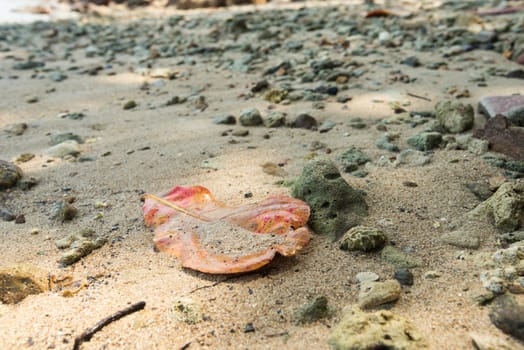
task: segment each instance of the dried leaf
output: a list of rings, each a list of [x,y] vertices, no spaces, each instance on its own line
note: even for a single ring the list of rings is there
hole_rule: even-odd
[[[155,229],[154,244],[161,251],[167,252],[178,258],[184,267],[208,273],[219,274],[239,273],[255,270],[269,263],[277,253],[286,256],[291,256],[306,246],[310,238],[310,231],[305,226],[309,217],[310,209],[306,203],[297,199],[280,195],[271,197],[260,203],[231,208],[216,200],[206,188],[201,186],[185,187],[177,186],[161,198],[150,194],[144,195],[145,202],[143,208],[145,224]]]

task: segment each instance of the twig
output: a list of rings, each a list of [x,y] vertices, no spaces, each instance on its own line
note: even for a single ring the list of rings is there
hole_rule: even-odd
[[[82,343],[90,340],[96,332],[100,331],[104,327],[109,324],[125,316],[140,310],[144,309],[145,305],[145,301],[141,301],[117,312],[103,319],[97,323],[92,327],[84,331],[80,336],[76,337],[74,343],[73,350],[79,350]]]
[[[431,99],[430,99],[426,97],[422,96],[407,92],[407,95],[412,97],[421,99],[426,101],[431,102]]]
[[[196,288],[188,292],[187,294],[191,294],[199,290],[215,287],[216,286],[237,276],[228,276],[230,277],[225,277],[225,278],[219,281],[212,283],[212,284],[199,287]]]

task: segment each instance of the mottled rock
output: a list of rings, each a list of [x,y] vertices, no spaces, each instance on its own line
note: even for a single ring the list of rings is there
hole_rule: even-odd
[[[315,322],[321,319],[328,318],[332,316],[333,312],[332,308],[328,304],[328,300],[324,295],[319,297],[315,298],[312,302],[308,303],[297,309],[294,313],[295,322],[298,324],[307,324]]]
[[[441,240],[446,243],[459,248],[478,249],[480,245],[480,239],[476,231],[477,230],[458,230],[443,234],[441,237]]]
[[[53,205],[51,213],[51,218],[55,219],[61,222],[69,221],[71,220],[77,215],[78,211],[73,205],[65,201],[59,201]]]
[[[88,255],[93,251],[103,246],[107,241],[107,237],[96,235],[95,231],[88,229],[82,229],[76,233],[54,242],[58,249],[69,249],[59,258],[59,263],[68,266],[78,261],[82,258]]]
[[[367,313],[362,311],[354,305],[351,309],[347,310],[341,321],[335,326],[330,336],[328,341],[331,347],[336,350],[376,350],[380,349],[397,350],[414,350],[429,349],[428,344],[411,322],[389,311],[382,310],[372,313]]]
[[[490,310],[489,317],[493,324],[504,332],[513,336],[521,341],[524,341],[524,306],[518,303],[512,295],[501,295],[495,299]]]
[[[489,118],[493,118],[498,115],[501,115],[505,117],[513,124],[519,126],[524,126],[524,95],[512,95],[508,96],[491,96],[482,98],[478,104],[478,110]]]
[[[359,303],[360,308],[371,308],[398,300],[400,296],[401,291],[401,287],[398,281],[394,280],[387,280],[383,282],[365,282],[360,284],[360,289],[358,297]]]
[[[381,249],[384,245],[387,240],[387,236],[380,230],[375,228],[363,226],[355,226],[347,231],[339,241],[339,247],[344,250],[356,250],[366,252],[377,250]]]
[[[335,127],[336,125],[337,124],[333,122],[328,120],[329,121],[324,121],[320,126],[318,130],[321,133],[325,133],[329,131]]]
[[[414,278],[413,274],[409,269],[405,268],[400,268],[395,270],[394,275],[395,280],[396,280],[402,285],[410,286],[414,284]]]
[[[21,264],[17,265],[0,267],[0,302],[7,304],[15,304],[23,300],[29,295],[41,293],[48,290],[48,273],[30,264]]]
[[[337,156],[337,160],[342,166],[343,172],[352,172],[358,169],[360,165],[367,163],[371,159],[364,152],[357,148],[352,145],[351,147],[344,149],[341,154]]]
[[[411,149],[407,149],[400,152],[397,157],[396,161],[394,163],[395,166],[409,166],[413,167],[422,166],[430,163],[433,155],[426,154],[423,152]]]
[[[333,162],[327,159],[316,159],[307,163],[300,176],[293,185],[292,194],[295,197],[306,201],[311,208],[311,212],[309,223],[314,232],[325,235],[334,240],[338,238],[350,228],[359,224],[364,216],[367,216],[367,205],[362,195],[356,190],[351,187],[341,176],[338,170]]]
[[[474,136],[489,141],[491,150],[497,152],[504,154],[516,160],[524,160],[524,129],[521,127],[511,127],[509,124],[507,119],[501,115],[497,115],[487,121],[483,129],[474,130]]]
[[[386,245],[382,250],[381,253],[381,258],[386,262],[397,268],[414,268],[420,266],[421,262],[417,259],[408,255],[397,248],[390,245]]]
[[[394,135],[388,132],[381,134],[381,136],[375,141],[375,145],[380,149],[383,149],[392,152],[397,152],[400,150],[398,146],[391,142],[392,141],[396,138],[398,138]]]
[[[12,187],[22,178],[23,174],[22,170],[16,165],[10,162],[5,161],[0,159],[0,189],[6,189]]]
[[[436,117],[440,124],[449,132],[454,133],[458,133],[466,131],[473,127],[474,119],[474,111],[472,105],[466,105],[456,101],[445,100],[437,103],[435,107],[435,111]]]
[[[289,126],[293,128],[301,128],[310,130],[311,129],[316,129],[318,124],[316,119],[308,114],[304,113],[300,113],[294,120],[289,123]]]
[[[267,91],[264,95],[264,99],[272,103],[277,103],[277,104],[281,102],[287,97],[288,93],[288,91],[279,89],[274,89]]]
[[[254,108],[250,108],[245,110],[240,113],[239,117],[239,121],[242,126],[257,126],[263,124],[263,121],[260,113],[258,109]]]
[[[29,70],[43,67],[45,64],[44,62],[28,60],[28,61],[17,63],[11,67],[15,70]]]
[[[268,113],[264,119],[263,122],[266,127],[271,128],[279,127],[284,125],[285,123],[286,117],[286,113],[275,111],[271,111],[273,112]]]
[[[219,124],[232,125],[236,124],[236,119],[233,115],[227,114],[220,114],[222,115],[215,116],[213,119],[213,123],[215,124]]]
[[[190,325],[199,323],[204,320],[204,317],[201,304],[193,299],[188,297],[180,297],[174,301],[174,305],[172,309],[174,317],[179,321],[183,322]]]
[[[471,217],[482,217],[486,219],[493,219],[496,228],[507,231],[513,231],[524,224],[524,182],[507,182],[500,186],[498,190],[488,199],[477,206],[475,209],[467,214]]]
[[[418,67],[422,65],[419,59],[415,56],[410,56],[399,62],[402,64],[409,65],[407,66],[414,67]]]
[[[420,151],[426,151],[431,150],[438,147],[442,141],[442,135],[438,132],[422,132],[412,136],[407,139],[407,143],[415,148]]]

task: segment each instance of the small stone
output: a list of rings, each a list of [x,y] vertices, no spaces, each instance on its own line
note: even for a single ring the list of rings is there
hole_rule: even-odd
[[[286,113],[276,111],[272,111],[266,115],[263,122],[266,127],[271,128],[279,127],[285,124]]]
[[[59,201],[53,205],[51,217],[61,222],[70,221],[77,215],[78,211],[73,205],[65,201]]]
[[[417,259],[413,257],[408,256],[407,254],[403,252],[399,249],[390,245],[387,245],[382,249],[381,254],[381,258],[386,262],[397,268],[413,268],[421,266],[421,262]]]
[[[244,137],[249,135],[249,130],[245,129],[235,129],[237,130],[233,130],[231,134],[233,135],[231,136]]]
[[[15,221],[14,219],[15,224],[24,224],[26,222],[25,215],[23,214],[18,214],[17,216],[16,214]]]
[[[269,83],[266,81],[268,80],[259,80],[261,81],[257,81],[253,87],[251,88],[251,92],[256,93],[266,90],[268,87],[269,89]]]
[[[12,124],[7,126],[4,130],[5,133],[16,136],[20,136],[21,135],[27,130],[28,126],[26,123],[15,123],[17,124]]]
[[[513,124],[519,126],[524,126],[524,95],[512,95],[508,96],[491,96],[482,98],[478,104],[478,110],[489,118],[493,118],[498,115],[501,115],[505,117]]]
[[[441,274],[437,271],[428,271],[424,273],[424,278],[427,279],[435,279],[441,277]]]
[[[383,149],[392,152],[397,152],[400,150],[399,147],[391,142],[393,140],[396,138],[393,134],[387,132],[383,134],[375,141],[375,145],[380,149]]]
[[[472,105],[465,105],[456,101],[444,100],[437,103],[435,107],[435,112],[438,122],[444,127],[446,131],[453,133],[458,133],[466,131],[473,127],[474,119],[474,111]]]
[[[489,141],[491,151],[501,153],[517,160],[524,160],[524,129],[520,127],[513,127],[509,125],[508,119],[501,115],[497,115],[487,121],[483,129],[478,129],[474,130],[474,136]],[[501,165],[505,165],[503,161]]]
[[[205,319],[202,312],[202,306],[197,302],[191,298],[187,297],[181,297],[176,299],[172,310],[175,318],[176,319],[187,324],[191,325],[199,323]]]
[[[236,124],[236,119],[233,115],[227,114],[220,114],[222,115],[215,116],[213,119],[213,123],[215,124],[219,124],[232,125]]]
[[[288,173],[277,164],[271,162],[267,162],[263,164],[262,165],[262,169],[264,173],[275,176],[285,177]]]
[[[518,304],[514,297],[510,295],[501,295],[495,299],[492,305],[489,317],[493,324],[504,332],[513,336],[521,341],[524,341],[524,305]]]
[[[274,89],[267,91],[264,95],[264,99],[272,103],[277,103],[277,104],[283,101],[287,97],[288,93],[286,90]]]
[[[133,100],[131,100],[127,101],[123,106],[124,111],[125,110],[129,110],[134,108],[137,107],[137,103]]]
[[[337,161],[341,163],[344,172],[352,172],[358,169],[360,165],[362,165],[370,161],[370,158],[362,151],[353,146],[344,149],[341,154],[336,157]]]
[[[0,219],[4,220],[2,221],[7,221],[7,222],[15,220],[16,216],[6,207],[1,203],[0,204]]]
[[[242,126],[257,126],[263,124],[263,122],[262,118],[258,109],[254,108],[250,108],[245,110],[241,112],[239,117],[239,121]]]
[[[316,298],[311,302],[303,306],[296,310],[294,314],[295,322],[298,324],[307,324],[315,322],[321,319],[332,317],[331,316],[333,313],[331,309],[328,304],[328,300],[325,296],[321,296]]]
[[[16,161],[18,163],[24,163],[29,161],[35,157],[35,154],[31,153],[24,153],[17,156]]]
[[[415,148],[420,151],[426,151],[431,150],[439,146],[442,141],[442,134],[435,132],[421,132],[423,133],[416,134],[408,138],[407,143]]]
[[[316,129],[318,124],[316,119],[308,114],[304,113],[300,113],[290,124],[290,127],[295,128],[301,128],[310,130],[312,129]]]
[[[46,64],[43,62],[29,60],[27,61],[18,63],[12,66],[14,67],[11,67],[15,70],[27,70],[39,68],[43,67]]]
[[[106,237],[96,235],[95,231],[88,229],[82,229],[76,233],[60,240],[55,241],[55,245],[60,249],[69,249],[59,258],[59,263],[66,266],[71,265],[88,255],[93,251],[103,246],[107,241]]]
[[[419,59],[415,56],[410,56],[399,62],[402,64],[409,65],[407,66],[413,67],[417,67],[421,66],[421,63]]]
[[[467,183],[466,186],[477,198],[483,201],[489,198],[493,193],[490,188],[489,184],[481,182],[470,182],[472,183]]]
[[[476,231],[470,230],[459,230],[453,231],[442,235],[441,240],[446,243],[459,248],[474,249],[478,249],[480,245],[480,239]]]
[[[394,166],[398,167],[403,165],[413,167],[423,166],[430,163],[432,158],[432,155],[427,155],[423,152],[411,149],[407,149],[400,152],[397,157],[396,161],[394,162]]]
[[[2,160],[0,160],[0,190],[5,189],[12,187],[17,184],[18,181],[22,178],[23,174],[22,170],[16,165],[12,163]]]
[[[244,333],[251,333],[255,332],[255,328],[253,324],[254,323],[247,323],[244,328]]]
[[[348,250],[352,251],[357,250],[365,252],[368,252],[381,249],[384,245],[387,240],[387,236],[380,230],[375,228],[363,226],[355,226],[346,232],[340,240],[339,243],[339,247],[344,250]]]
[[[48,77],[49,79],[55,82],[60,82],[68,78],[69,77],[65,74],[61,72],[53,72],[48,75]]]
[[[7,304],[14,304],[18,303],[24,299],[29,295],[38,294],[48,290],[48,273],[40,269],[33,265],[27,264],[19,264],[19,265],[0,267],[0,302]]]
[[[414,284],[414,278],[413,274],[409,269],[405,268],[400,268],[395,270],[394,274],[394,278],[402,285],[410,286]]]
[[[369,272],[365,271],[367,272],[359,272],[355,277],[356,281],[359,283],[371,282],[378,281],[379,279],[379,275],[373,272]]]
[[[321,133],[325,133],[329,131],[335,127],[336,125],[334,122],[330,121],[326,121],[322,123],[318,131]]]
[[[77,156],[80,152],[80,147],[77,141],[73,140],[69,140],[58,144],[50,148],[46,152],[46,154],[51,157],[58,158],[63,158],[69,155],[73,156]]]
[[[382,282],[367,282],[360,284],[360,289],[358,298],[359,302],[359,306],[362,308],[372,308],[384,304],[398,300],[400,296],[401,291],[401,287],[398,281],[394,280],[389,280]]]
[[[77,120],[82,120],[85,116],[85,114],[80,112],[66,112],[68,113],[63,113],[59,114],[59,117],[64,119]]]
[[[75,134],[70,132],[65,132],[67,133],[60,133],[52,136],[50,142],[48,143],[53,146],[69,140],[73,140],[77,142],[79,144],[84,143],[84,142],[83,138],[78,135]]]
[[[354,305],[352,308],[348,309],[341,320],[334,328],[328,340],[330,346],[335,350],[376,350],[380,349],[401,350],[420,350],[429,349],[428,344],[411,322],[389,311],[381,310],[371,313],[364,312]]]
[[[29,103],[37,103],[39,100],[40,99],[36,96],[30,96],[26,98],[26,102]]]

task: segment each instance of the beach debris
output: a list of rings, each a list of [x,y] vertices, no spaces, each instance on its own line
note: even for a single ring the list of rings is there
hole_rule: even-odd
[[[183,267],[211,274],[228,274],[252,271],[268,264],[277,253],[286,256],[292,256],[307,245],[310,239],[310,232],[305,226],[309,217],[310,207],[301,200],[281,195],[273,196],[259,203],[232,208],[216,200],[207,188],[200,186],[185,187],[177,186],[161,197],[150,194],[142,195],[145,201],[143,207],[145,224],[155,229],[154,242],[157,248],[178,258]]]

